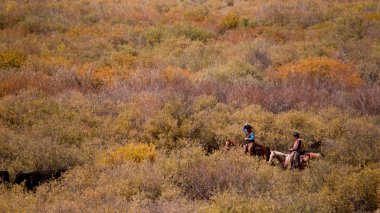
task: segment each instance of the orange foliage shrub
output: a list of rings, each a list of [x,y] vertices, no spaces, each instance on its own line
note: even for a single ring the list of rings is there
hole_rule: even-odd
[[[111,85],[116,74],[116,70],[110,67],[101,67],[97,68],[92,65],[94,64],[84,64],[78,68],[77,73],[79,81],[85,84],[89,85],[94,88],[100,88],[107,85]]]
[[[47,76],[43,74],[30,74],[30,75],[23,73],[24,74],[19,74],[13,75],[4,80],[0,80],[0,96],[4,96],[10,94],[14,94],[24,89],[34,89],[41,90],[47,92],[53,92],[54,88],[52,84],[51,79]]]
[[[94,72],[94,78],[95,82],[99,82],[101,84],[110,84],[112,81],[115,74],[115,70],[109,67],[102,67]]]
[[[178,79],[189,79],[193,77],[193,73],[188,70],[179,68],[177,67],[170,66],[160,73],[160,77],[164,78],[165,79],[170,82],[176,81]]]
[[[278,75],[281,79],[285,79],[291,76],[311,77],[321,79],[325,79],[334,82],[342,82],[348,86],[352,86],[355,87],[361,85],[362,81],[358,73],[350,66],[338,60],[326,58],[318,57],[316,58],[310,58],[304,59],[294,64],[285,65],[279,68]]]
[[[2,96],[13,93],[25,87],[27,80],[24,76],[20,76],[16,75],[0,81],[0,96]]]

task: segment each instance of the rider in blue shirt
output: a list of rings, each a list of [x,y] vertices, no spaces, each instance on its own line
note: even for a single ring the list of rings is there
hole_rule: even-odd
[[[251,143],[255,143],[255,136],[252,130],[253,129],[251,125],[247,124],[243,127],[243,130],[245,134],[245,141],[244,145],[245,153],[249,152],[248,151],[248,144]]]

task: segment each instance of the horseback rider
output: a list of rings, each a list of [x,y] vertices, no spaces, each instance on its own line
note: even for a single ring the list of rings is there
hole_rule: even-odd
[[[243,130],[245,134],[245,138],[244,149],[246,154],[248,151],[248,145],[249,143],[253,143],[253,148],[255,144],[255,136],[252,130],[253,128],[252,126],[246,123],[243,128]]]
[[[293,154],[293,158],[292,169],[297,168],[298,168],[302,165],[300,165],[301,161],[300,162],[302,146],[302,141],[300,140],[300,136],[298,132],[294,132],[293,134],[294,138],[294,142],[293,147],[288,150]]]

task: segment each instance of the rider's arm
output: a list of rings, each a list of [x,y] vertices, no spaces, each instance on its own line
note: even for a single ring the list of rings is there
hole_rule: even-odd
[[[245,125],[243,128],[243,131],[246,135],[247,133],[247,129]]]
[[[295,141],[295,142],[292,149],[289,149],[289,151],[294,151],[298,150],[299,142],[301,140],[299,140]]]
[[[254,141],[255,139],[254,133],[252,132],[251,132],[246,139],[246,140],[250,141]]]

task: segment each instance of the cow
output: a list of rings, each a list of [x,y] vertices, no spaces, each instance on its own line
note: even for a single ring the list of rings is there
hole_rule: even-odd
[[[7,171],[0,171],[0,183],[3,183],[4,184],[9,182],[9,172]]]
[[[19,172],[17,173],[14,182],[16,184],[20,184],[24,182],[25,182],[25,187],[29,190],[35,190],[37,186],[48,181],[52,179],[56,179],[60,178],[62,174],[62,173],[66,170],[63,169],[59,170],[55,170],[39,171],[27,172],[29,173]]]

